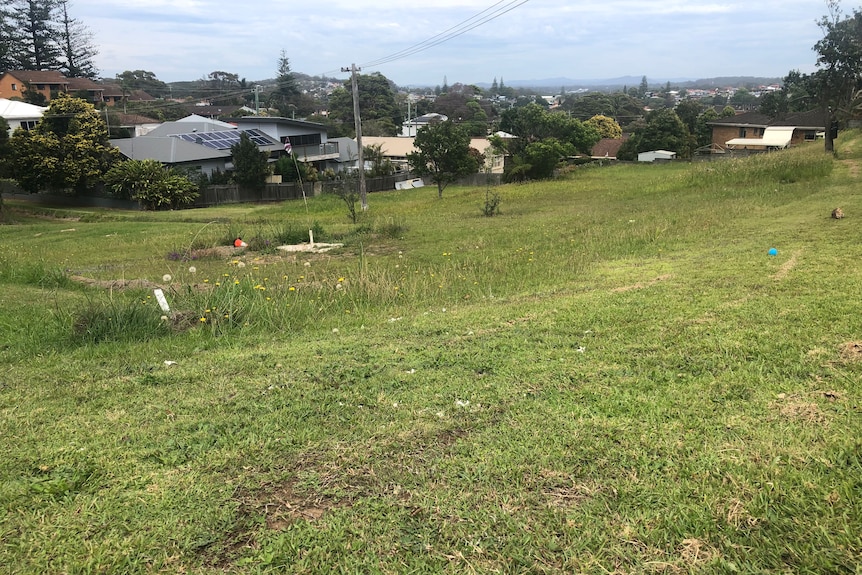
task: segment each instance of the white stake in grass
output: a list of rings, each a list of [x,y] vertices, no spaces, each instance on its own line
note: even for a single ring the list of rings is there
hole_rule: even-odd
[[[162,289],[154,289],[154,294],[163,312],[168,313],[170,312],[170,308],[167,301]]]

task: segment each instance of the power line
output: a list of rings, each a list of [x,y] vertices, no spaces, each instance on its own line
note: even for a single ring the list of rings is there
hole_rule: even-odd
[[[488,8],[452,27],[422,42],[390,55],[362,65],[361,67],[378,66],[398,60],[429,49],[448,41],[489,22],[527,3],[530,0],[500,0]]]

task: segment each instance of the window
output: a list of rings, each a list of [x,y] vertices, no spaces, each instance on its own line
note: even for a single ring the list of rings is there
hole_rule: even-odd
[[[12,83],[11,86],[12,91],[18,91],[18,88],[16,83]]]
[[[739,136],[737,137],[744,138],[747,136],[747,132],[746,128],[741,127],[740,129],[739,127]]]
[[[24,120],[20,121],[20,128],[28,131],[34,129],[35,129],[36,125],[37,125],[37,121],[33,120]]]

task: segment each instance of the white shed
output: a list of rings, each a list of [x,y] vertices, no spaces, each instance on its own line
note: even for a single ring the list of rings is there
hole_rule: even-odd
[[[638,154],[638,162],[669,161],[675,159],[677,155],[676,152],[661,150],[656,150],[654,151],[643,152]]]

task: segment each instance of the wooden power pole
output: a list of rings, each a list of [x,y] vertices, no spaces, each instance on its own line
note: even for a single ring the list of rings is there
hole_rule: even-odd
[[[362,68],[357,68],[353,63],[350,68],[341,68],[341,72],[351,72],[351,78],[353,101],[353,108],[355,120],[355,128],[358,151],[359,189],[361,205],[361,209],[365,212],[368,208],[364,164],[364,154],[362,140],[362,134],[360,112],[357,73]]]

